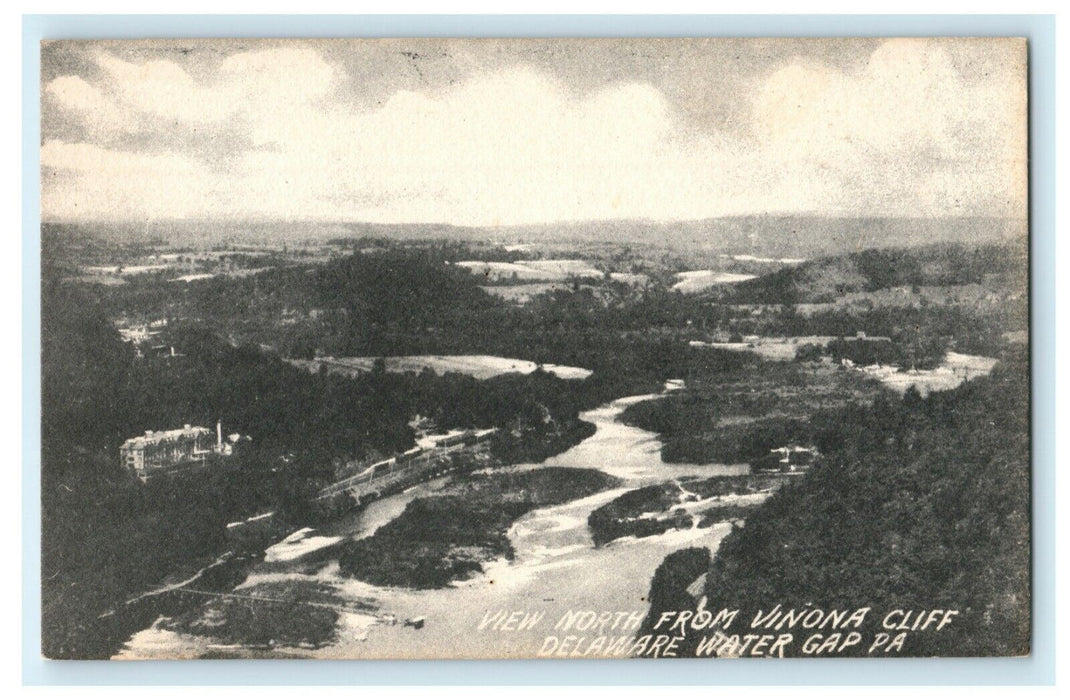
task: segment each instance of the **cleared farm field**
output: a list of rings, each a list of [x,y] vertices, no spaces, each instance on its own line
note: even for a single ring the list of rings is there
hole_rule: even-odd
[[[563,280],[565,276],[557,273],[541,270],[516,263],[472,261],[462,261],[454,263],[456,266],[465,268],[474,275],[482,276],[491,281],[496,281],[513,279],[528,281],[550,281]]]
[[[856,306],[869,305],[873,307],[887,307],[891,308],[916,307],[924,305],[944,306],[953,305],[966,305],[976,308],[997,308],[1011,296],[1024,293],[1024,290],[1002,289],[995,289],[978,284],[908,287],[904,286],[883,288],[873,291],[863,291],[851,292],[838,296],[835,300],[823,303],[804,303],[796,305],[799,313],[808,316],[818,313]]]
[[[686,294],[698,293],[716,285],[736,283],[755,278],[755,275],[724,272],[712,270],[698,270],[696,271],[682,272],[677,274],[677,281],[672,288]]]
[[[718,349],[754,352],[765,359],[775,361],[790,361],[794,360],[798,348],[806,344],[813,344],[825,346],[837,336],[797,336],[795,337],[763,337],[742,342],[718,342],[690,341],[689,346],[696,348],[714,348]]]
[[[321,358],[314,360],[287,360],[292,364],[316,373],[324,365],[329,372],[353,375],[371,372],[377,360],[383,359],[387,373],[418,373],[428,368],[439,374],[452,373],[466,374],[477,379],[487,379],[504,374],[512,373],[529,374],[540,368],[563,379],[584,379],[591,375],[592,371],[581,368],[549,364],[540,365],[530,361],[486,355],[422,355],[418,356]]]
[[[911,387],[915,387],[921,395],[926,396],[931,392],[953,389],[965,381],[989,374],[997,362],[995,358],[948,352],[943,363],[937,369],[904,371],[894,367],[882,367],[878,365],[857,368],[901,394]]]
[[[567,276],[590,277],[599,277],[604,276],[602,272],[585,261],[576,259],[561,259],[557,260],[538,260],[526,261],[523,264],[529,267],[550,272],[561,274]]]
[[[747,254],[741,254],[739,255],[729,255],[728,257],[733,260],[743,262],[752,262],[772,264],[797,265],[806,262],[807,258],[777,258],[759,257]]]
[[[216,277],[215,273],[196,273],[180,276],[169,281],[174,282],[186,282],[186,283],[200,280],[209,279]]]
[[[85,272],[91,274],[128,276],[160,271],[168,269],[169,265],[161,264],[147,264],[143,265],[121,265],[99,266],[87,266],[83,268]]]
[[[647,284],[651,281],[648,275],[639,273],[619,273],[615,272],[610,274],[610,278],[615,281],[637,286],[642,286]]]
[[[487,293],[517,304],[524,304],[540,294],[557,289],[573,289],[570,284],[563,282],[546,282],[527,284],[483,286],[479,288]]]
[[[512,262],[459,261],[454,265],[468,269],[472,273],[493,281],[513,280],[535,282],[547,282],[562,281],[576,277],[602,277],[603,273],[582,260],[538,260],[536,261]]]

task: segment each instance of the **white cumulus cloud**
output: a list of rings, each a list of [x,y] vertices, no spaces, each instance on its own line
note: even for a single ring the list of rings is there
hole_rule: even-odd
[[[729,95],[694,94],[695,101],[732,100],[746,128],[728,133],[694,121],[651,80],[616,80],[581,91],[549,72],[518,64],[419,90],[399,90],[375,105],[358,107],[352,95],[362,87],[330,55],[298,44],[236,53],[196,72],[172,60],[139,61],[103,51],[97,56],[98,76],[62,75],[45,85],[45,108],[81,124],[82,133],[46,142],[42,149],[44,218],[269,217],[443,222],[483,225],[609,218],[690,219],[730,214],[803,211],[879,215],[955,214],[1014,215],[1025,213],[1024,57],[1013,52],[984,81],[963,75],[941,41],[902,40],[882,43],[859,70],[839,68],[796,57],[757,75],[749,92]]]

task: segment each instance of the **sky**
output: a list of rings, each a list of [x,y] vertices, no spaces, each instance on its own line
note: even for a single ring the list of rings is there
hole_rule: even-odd
[[[736,215],[811,214],[838,216],[980,216],[1025,218],[1027,197],[1025,41],[998,39],[778,39],[398,40],[45,42],[42,47],[42,218],[46,221],[142,221],[179,219],[352,221],[490,226],[610,219],[691,220]]]

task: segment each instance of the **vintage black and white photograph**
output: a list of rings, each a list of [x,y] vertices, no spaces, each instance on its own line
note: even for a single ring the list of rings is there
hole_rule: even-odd
[[[557,659],[1021,657],[1032,651],[1027,41],[1023,38],[326,39],[54,40],[41,43],[41,654],[50,659]]]

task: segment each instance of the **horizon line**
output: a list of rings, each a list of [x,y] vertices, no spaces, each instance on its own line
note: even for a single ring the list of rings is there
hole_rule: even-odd
[[[865,220],[909,220],[913,221],[940,220],[981,219],[999,221],[1029,221],[1028,213],[1015,216],[976,213],[966,214],[903,215],[800,212],[763,212],[747,214],[730,214],[697,218],[659,219],[644,217],[626,217],[591,219],[576,219],[504,224],[470,224],[433,221],[380,222],[361,219],[329,218],[243,217],[165,217],[142,219],[40,219],[40,225],[121,225],[191,224],[196,223],[357,225],[383,227],[444,227],[464,229],[513,229],[529,227],[574,226],[593,224],[639,223],[659,226],[754,218],[784,219],[789,218],[810,219]]]

